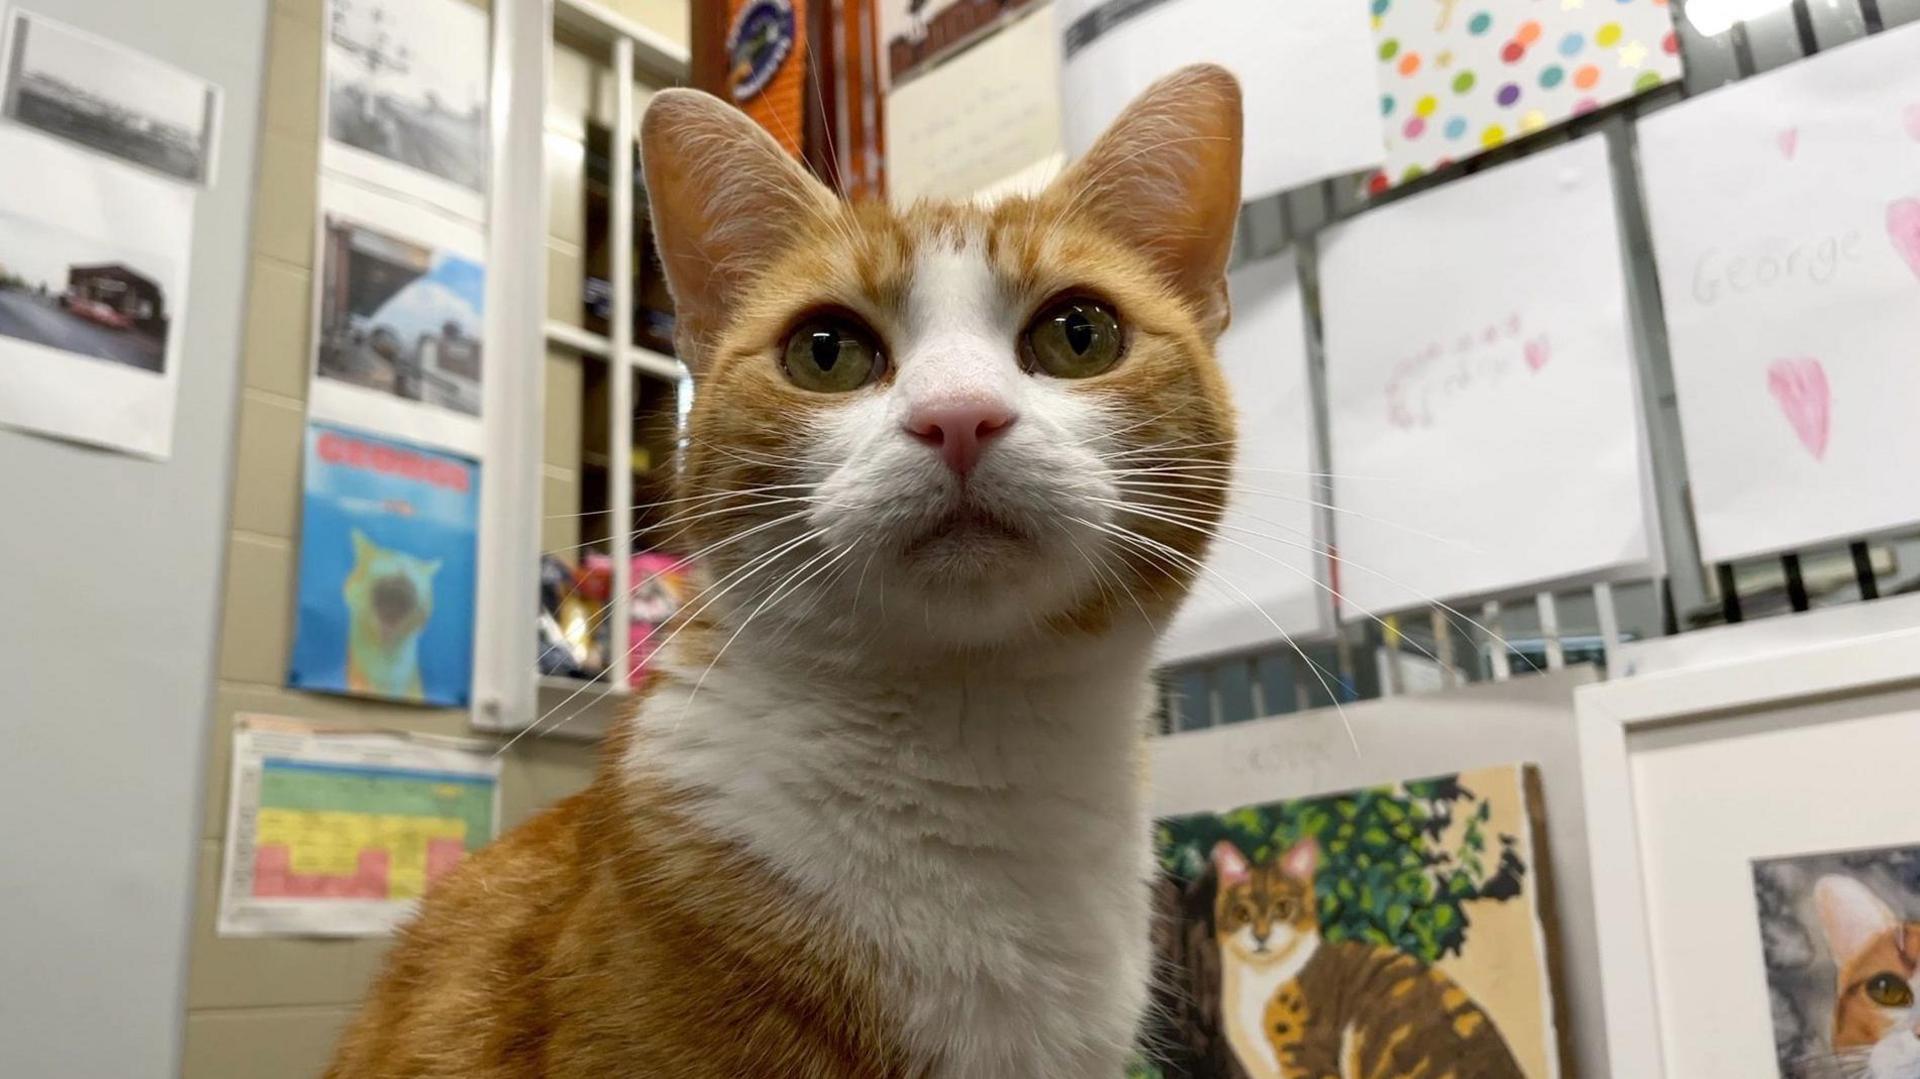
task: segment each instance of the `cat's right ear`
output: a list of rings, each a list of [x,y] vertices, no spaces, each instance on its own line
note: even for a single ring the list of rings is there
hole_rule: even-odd
[[[351,540],[357,560],[365,560],[370,556],[373,545],[371,541],[360,528],[352,528],[351,533]]]
[[[1865,885],[1851,876],[1829,875],[1819,879],[1815,889],[1815,904],[1831,953],[1842,968],[1881,936],[1897,927],[1898,919],[1892,909]]]
[[[1283,856],[1280,863],[1282,871],[1288,876],[1300,881],[1312,882],[1317,872],[1320,850],[1316,839],[1310,836],[1297,841]]]
[[[681,360],[697,373],[710,337],[718,331],[758,271],[807,224],[837,210],[838,199],[744,113],[707,93],[671,88],[653,96],[641,125],[642,161],[657,247],[675,306],[677,348]]]
[[[1229,840],[1221,840],[1212,848],[1211,859],[1222,885],[1230,885],[1243,882],[1251,878],[1250,866],[1242,852]]]

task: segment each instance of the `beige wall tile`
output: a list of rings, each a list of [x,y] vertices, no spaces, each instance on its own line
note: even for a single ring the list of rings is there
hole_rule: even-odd
[[[547,246],[548,290],[548,318],[574,327],[582,325],[581,295],[584,276],[582,256],[579,249],[570,245],[550,242]]]
[[[548,465],[577,470],[580,462],[580,448],[584,364],[590,362],[571,350],[549,349],[546,362],[545,399],[545,418],[543,462]]]
[[[266,81],[264,121],[267,129],[310,140],[318,138],[320,125],[323,45],[320,23],[290,13],[277,12],[272,21]]]
[[[306,398],[311,364],[308,331],[312,306],[311,275],[273,259],[255,258],[252,263],[245,345],[245,380],[248,387],[301,400]]]
[[[277,14],[283,14],[300,21],[319,27],[323,22],[328,5],[328,0],[274,0],[274,9]]]
[[[531,735],[519,741],[508,753],[501,782],[501,827],[503,831],[516,826],[533,814],[578,791],[591,780],[596,759],[595,744],[560,738],[547,738]]]
[[[598,63],[581,52],[562,44],[556,44],[552,54],[547,111],[544,122],[547,130],[581,142],[585,136],[587,111],[593,95],[593,73]]]
[[[557,553],[571,560],[577,560],[580,540],[580,486],[577,471],[550,468],[542,475],[543,501],[541,539],[542,551]]]
[[[262,136],[254,230],[254,251],[300,268],[311,269],[316,225],[318,150],[317,141],[270,130]]]
[[[334,1007],[302,1007],[189,1012],[186,1027],[183,1079],[313,1079],[325,1069],[340,1033],[354,1013],[353,1009]]]
[[[546,167],[549,238],[577,247],[585,243],[585,235],[584,144],[577,139],[548,130],[543,138]]]
[[[286,675],[293,594],[294,548],[290,542],[236,535],[229,546],[222,629],[220,672],[223,678],[267,685],[281,685]]]
[[[242,400],[238,442],[232,524],[237,529],[293,540],[297,534],[300,501],[305,415],[298,403],[247,393]]]
[[[654,31],[683,47],[687,46],[690,39],[690,3],[700,0],[603,0],[609,8]]]

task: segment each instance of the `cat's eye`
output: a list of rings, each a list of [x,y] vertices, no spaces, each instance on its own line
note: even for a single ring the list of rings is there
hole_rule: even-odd
[[[1022,350],[1027,367],[1058,378],[1087,378],[1103,373],[1114,366],[1122,356],[1124,342],[1121,327],[1114,310],[1093,299],[1075,298],[1057,302],[1046,309],[1031,323],[1024,335]]]
[[[1272,914],[1275,919],[1283,921],[1289,921],[1294,917],[1295,909],[1293,902],[1284,900],[1274,903],[1272,910]]]
[[[1866,982],[1865,991],[1869,999],[1876,1004],[1887,1007],[1907,1007],[1913,1003],[1913,991],[1907,982],[1889,973],[1880,973]]]
[[[828,314],[811,317],[796,328],[787,340],[783,357],[783,366],[789,380],[802,389],[822,393],[843,393],[858,389],[876,380],[884,371],[884,358],[870,330],[848,315]]]

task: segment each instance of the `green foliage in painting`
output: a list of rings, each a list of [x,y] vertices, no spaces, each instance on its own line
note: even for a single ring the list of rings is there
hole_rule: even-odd
[[[1188,881],[1206,872],[1211,850],[1219,840],[1230,840],[1255,864],[1276,858],[1304,837],[1317,839],[1321,852],[1316,889],[1322,935],[1329,941],[1360,940],[1397,948],[1430,963],[1463,949],[1469,925],[1465,904],[1476,899],[1508,900],[1519,895],[1525,870],[1513,836],[1497,836],[1498,848],[1491,850],[1487,830],[1492,805],[1466,788],[1452,775],[1326,797],[1240,808],[1224,814],[1168,819],[1158,825],[1157,846],[1163,869]]]

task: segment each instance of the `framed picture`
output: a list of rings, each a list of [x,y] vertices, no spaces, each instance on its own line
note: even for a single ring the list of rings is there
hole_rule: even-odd
[[[1644,674],[1577,691],[1607,1039],[1615,1074],[1645,1079],[1870,1079],[1917,1074],[1920,1045],[1911,1030],[1915,972],[1903,945],[1920,919],[1920,821],[1900,807],[1920,744],[1920,631],[1913,627],[1920,596],[1869,606],[1903,608],[1907,628],[1884,630],[1875,625],[1899,613],[1848,607],[1770,621],[1791,627],[1733,626],[1701,633],[1745,645],[1743,659]]]
[[[1452,1038],[1434,1040],[1429,1068],[1434,1074],[1543,1077],[1608,1074],[1599,997],[1590,979],[1557,977],[1557,969],[1588,970],[1597,961],[1580,806],[1580,769],[1570,694],[1592,674],[1581,669],[1425,697],[1391,698],[1325,711],[1158,738],[1152,747],[1153,812],[1157,819],[1156,965],[1166,973],[1133,1074],[1156,1079],[1268,1079],[1288,1049],[1309,1075],[1329,1044],[1326,1030],[1277,1046],[1254,1030],[1253,1014],[1297,1004],[1311,1014],[1339,962],[1378,963],[1399,983],[1416,974],[1426,980],[1403,991],[1408,999],[1432,985],[1426,1019],[1437,1023],[1440,1008]],[[1289,938],[1267,910],[1265,930],[1235,905],[1256,889],[1270,902],[1292,898],[1283,922],[1311,925]],[[1260,949],[1281,951],[1289,940],[1313,942],[1298,970],[1261,963]],[[1348,1020],[1413,1022],[1381,1000]],[[1455,1023],[1477,1035],[1471,1054]],[[1325,946],[1319,970],[1307,969]],[[1304,1031],[1289,1021],[1288,1039]]]

